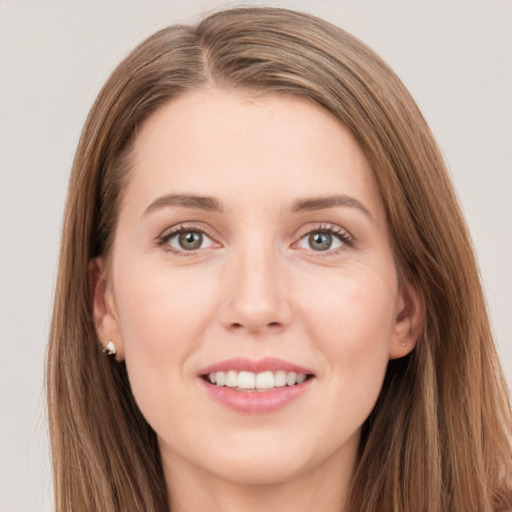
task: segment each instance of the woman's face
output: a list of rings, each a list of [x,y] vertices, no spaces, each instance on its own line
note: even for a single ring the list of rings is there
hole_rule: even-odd
[[[123,195],[108,275],[96,285],[95,316],[101,340],[115,342],[119,359],[125,358],[133,393],[142,413],[157,434],[167,474],[193,474],[246,483],[274,483],[334,468],[353,467],[361,427],[379,396],[388,360],[409,353],[415,341],[419,299],[412,288],[398,282],[383,205],[364,155],[351,135],[334,117],[304,99],[213,89],[187,94],[163,106],[141,126],[135,143],[133,167]]]

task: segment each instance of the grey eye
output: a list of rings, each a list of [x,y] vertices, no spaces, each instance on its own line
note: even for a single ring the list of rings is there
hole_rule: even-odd
[[[306,249],[318,252],[336,249],[344,245],[345,241],[342,236],[330,231],[322,230],[315,231],[312,231],[304,236],[299,240],[298,245],[301,249]]]
[[[201,247],[203,240],[203,235],[201,232],[193,231],[188,231],[179,233],[178,238],[178,242],[181,248],[185,250],[193,250],[198,249]]]
[[[187,229],[175,233],[167,238],[166,243],[178,251],[192,251],[207,248],[213,246],[213,241],[205,234],[201,231],[197,230]]]
[[[308,239],[309,246],[316,251],[324,251],[330,249],[332,244],[332,235],[328,233],[320,232],[316,232],[309,234]]]

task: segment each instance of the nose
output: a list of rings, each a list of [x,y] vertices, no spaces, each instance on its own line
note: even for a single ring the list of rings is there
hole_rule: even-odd
[[[231,331],[243,331],[253,334],[278,333],[286,329],[290,323],[292,316],[292,310],[290,302],[290,291],[287,286],[283,263],[270,247],[265,248],[260,245],[256,250],[253,246],[232,255],[231,262],[226,269],[225,290],[224,299],[220,312],[220,318],[223,325]]]

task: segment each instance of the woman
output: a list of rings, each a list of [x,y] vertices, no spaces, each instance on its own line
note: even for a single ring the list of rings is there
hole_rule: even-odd
[[[316,18],[286,10],[249,8],[213,13],[195,27],[174,26],[156,33],[132,52],[111,75],[91,111],[77,151],[69,191],[49,352],[48,389],[57,510],[230,510],[499,511],[510,506],[512,464],[510,408],[490,332],[485,303],[469,238],[441,157],[424,119],[401,82],[377,56],[350,35]]]

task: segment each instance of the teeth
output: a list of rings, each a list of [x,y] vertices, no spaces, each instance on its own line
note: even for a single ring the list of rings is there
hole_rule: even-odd
[[[295,372],[287,372],[283,370],[279,370],[275,372],[267,371],[256,374],[252,372],[244,371],[238,372],[234,370],[225,371],[221,371],[208,374],[208,379],[210,383],[219,386],[225,386],[242,390],[265,390],[277,387],[291,386],[303,383],[307,378],[306,374],[298,374]]]
[[[217,371],[215,379],[217,381],[215,382],[217,386],[225,386],[226,376],[225,372],[218,372]]]
[[[286,385],[287,381],[287,372],[283,371],[284,370],[280,370],[275,373],[274,378],[274,383],[275,387],[282,387]]]
[[[306,379],[306,375],[304,374],[298,374],[296,380],[297,384],[299,384],[305,381]]]
[[[294,385],[296,382],[297,375],[295,372],[291,372],[287,374],[286,382],[288,386]]]
[[[256,389],[270,389],[274,387],[274,376],[272,372],[270,371],[265,371],[267,372],[258,373],[256,376]]]
[[[238,376],[236,371],[232,370],[231,370],[226,373],[226,377],[225,384],[226,386],[235,388],[238,387]]]
[[[241,371],[238,375],[238,388],[243,389],[254,389],[256,386],[256,376],[254,373],[245,371]]]

